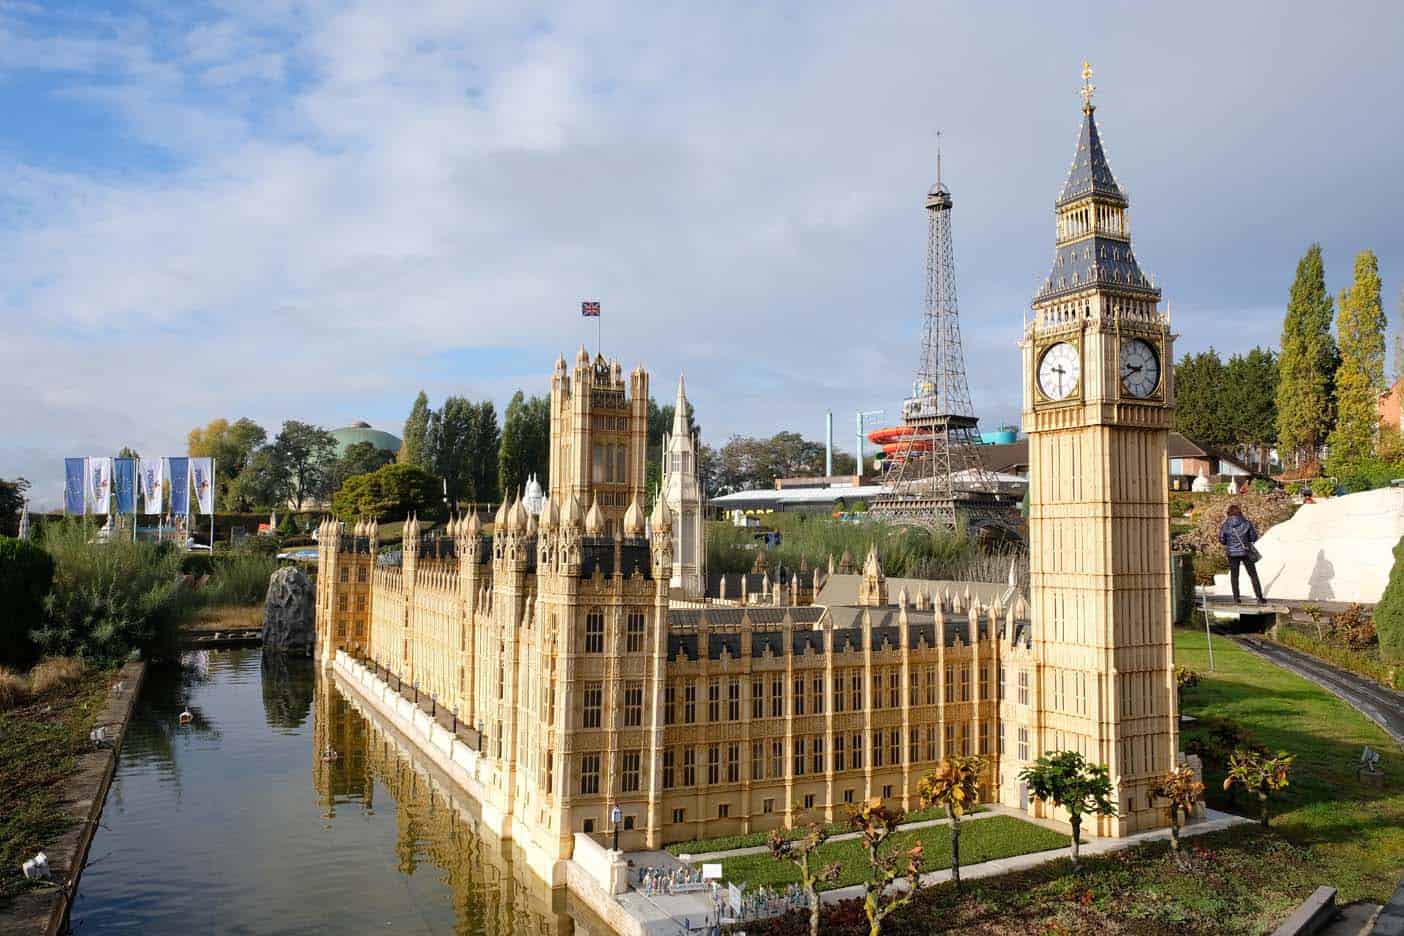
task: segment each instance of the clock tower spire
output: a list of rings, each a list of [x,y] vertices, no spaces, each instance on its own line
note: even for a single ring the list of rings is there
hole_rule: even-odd
[[[1033,314],[1021,342],[1025,374],[1022,424],[1028,435],[1032,627],[1030,657],[1035,701],[1019,728],[1030,736],[1029,760],[1053,751],[1076,750],[1092,762],[1108,764],[1117,791],[1118,816],[1098,819],[1097,834],[1122,835],[1164,825],[1163,811],[1151,808],[1147,794],[1153,780],[1177,763],[1178,743],[1171,635],[1167,437],[1173,413],[1172,341],[1168,318],[1159,308],[1160,291],[1142,274],[1132,250],[1127,213],[1129,201],[1110,170],[1094,116],[1090,65],[1083,63],[1082,120],[1076,153],[1055,208],[1056,236],[1053,269],[1033,300]],[[1024,802],[1022,789],[1005,791]]]

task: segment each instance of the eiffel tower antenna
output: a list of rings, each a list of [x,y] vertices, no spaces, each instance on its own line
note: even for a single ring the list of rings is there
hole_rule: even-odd
[[[956,528],[958,513],[967,514],[967,520],[993,522],[1004,512],[994,496],[995,482],[981,464],[977,425],[966,378],[956,294],[951,222],[953,200],[941,177],[940,135],[938,131],[937,181],[927,194],[928,229],[925,302],[920,355],[912,396],[903,402],[901,426],[886,431],[889,438],[886,483],[890,490],[872,502],[869,512],[877,519],[928,527]]]

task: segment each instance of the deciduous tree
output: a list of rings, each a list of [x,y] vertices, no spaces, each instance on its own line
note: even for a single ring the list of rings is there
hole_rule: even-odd
[[[441,480],[415,465],[394,463],[385,465],[373,472],[350,477],[332,499],[332,510],[338,518],[349,523],[359,519],[375,519],[383,522],[403,519],[413,512],[423,519],[440,520],[447,514],[441,493]]]
[[[1204,792],[1204,784],[1196,779],[1194,772],[1189,766],[1175,767],[1158,780],[1148,794],[1152,806],[1158,798],[1164,801],[1169,813],[1171,846],[1178,864],[1183,864],[1183,857],[1180,846],[1180,832],[1182,820],[1187,823]]]
[[[234,480],[246,467],[255,452],[267,442],[267,430],[246,416],[231,423],[222,418],[214,419],[204,427],[193,428],[188,435],[188,455],[195,457],[211,457],[215,459],[217,504],[227,509],[232,506],[229,502],[230,488]]]
[[[768,847],[773,858],[778,861],[787,861],[794,864],[800,872],[800,884],[809,901],[809,922],[810,936],[819,936],[821,905],[818,884],[836,880],[841,872],[841,865],[834,863],[821,867],[818,861],[817,851],[829,837],[826,829],[821,823],[812,822],[803,827],[804,833],[798,838],[789,838],[784,829],[772,829],[768,839]]]
[[[1277,400],[1278,442],[1298,466],[1313,462],[1333,423],[1333,392],[1337,350],[1331,334],[1332,304],[1325,282],[1320,244],[1313,244],[1299,262],[1289,298],[1282,331]]]
[[[1374,621],[1378,638],[1380,654],[1384,660],[1393,663],[1404,663],[1404,537],[1394,546],[1394,560],[1387,584],[1374,613]]]
[[[923,844],[919,841],[906,851],[894,851],[884,847],[906,817],[901,811],[888,809],[879,797],[864,802],[860,807],[850,807],[850,826],[858,832],[871,870],[865,881],[864,909],[869,923],[869,936],[880,936],[884,919],[916,896],[923,856]],[[905,887],[891,887],[899,878]]]
[[[1043,755],[1018,775],[1027,784],[1030,795],[1067,812],[1072,834],[1072,863],[1077,868],[1080,858],[1080,830],[1083,817],[1087,815],[1113,816],[1117,813],[1108,766],[1087,762],[1079,752],[1061,751]]]
[[[923,777],[919,784],[918,793],[923,807],[940,806],[945,808],[951,821],[952,877],[958,893],[962,892],[959,850],[960,820],[964,813],[979,803],[979,782],[984,763],[981,757],[953,756],[941,762],[933,772]]]
[[[351,444],[331,468],[330,490],[334,492],[342,487],[347,479],[356,475],[371,473],[394,460],[396,456],[368,441]]]
[[[1294,756],[1285,752],[1270,755],[1250,749],[1238,749],[1229,756],[1226,778],[1223,783],[1224,791],[1230,791],[1236,786],[1257,795],[1260,805],[1260,820],[1265,829],[1269,824],[1269,811],[1268,802],[1271,794],[1286,788],[1289,784],[1289,775]]]
[[[1337,334],[1339,344],[1340,364],[1335,373],[1336,424],[1329,437],[1331,473],[1338,474],[1346,467],[1373,455],[1378,426],[1378,399],[1385,386],[1385,334],[1387,322],[1383,309],[1377,259],[1371,250],[1359,252],[1355,260],[1353,285],[1341,292],[1338,303]]]
[[[1245,354],[1231,356],[1224,368],[1224,397],[1226,401],[1232,441],[1236,445],[1257,450],[1260,464],[1266,462],[1265,453],[1277,440],[1277,415],[1278,359],[1275,351],[1255,346]],[[1177,408],[1179,404],[1179,389],[1177,384]]]
[[[276,458],[286,472],[291,500],[297,509],[301,509],[305,502],[317,500],[330,494],[328,487],[337,449],[336,441],[330,432],[321,427],[289,419],[283,425],[272,446]]]

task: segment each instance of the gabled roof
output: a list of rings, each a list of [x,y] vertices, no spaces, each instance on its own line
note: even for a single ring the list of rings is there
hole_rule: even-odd
[[[1093,114],[1095,108],[1089,106],[1084,109],[1084,119],[1081,126],[1077,149],[1066,181],[1057,203],[1059,207],[1067,203],[1091,194],[1100,196],[1124,206],[1127,202],[1125,195],[1116,182],[1107,162]]]

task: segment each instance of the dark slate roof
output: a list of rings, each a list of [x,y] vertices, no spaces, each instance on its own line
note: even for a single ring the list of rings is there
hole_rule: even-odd
[[[824,654],[824,636],[821,631],[803,630],[795,630],[793,634],[793,653],[797,655],[803,654],[807,647],[812,647],[815,653]]]
[[[783,637],[783,632],[777,631],[752,631],[752,657],[764,657],[767,646],[773,655],[780,656],[784,654]]]
[[[698,660],[698,635],[694,633],[685,633],[683,634],[669,634],[668,641],[667,657],[669,661],[675,661],[685,654],[686,659],[693,661]]]
[[[783,622],[786,609],[782,607],[749,607],[745,609],[746,616],[755,624],[779,624]]]
[[[812,605],[796,606],[787,608],[792,620],[797,624],[811,624],[819,622],[823,617],[826,609],[822,606]]]
[[[1097,235],[1058,246],[1049,277],[1039,292],[1039,298],[1082,289],[1094,285],[1158,297],[1159,291],[1140,270],[1129,241]]]
[[[708,650],[709,660],[720,660],[722,656],[722,648],[726,648],[732,659],[741,657],[741,634],[737,632],[710,633]]]
[[[1084,113],[1077,149],[1067,180],[1057,202],[1059,207],[1067,203],[1090,194],[1098,195],[1124,206],[1127,202],[1125,195],[1116,182],[1107,162],[1091,107],[1087,108]]]
[[[862,650],[862,643],[863,637],[861,628],[854,627],[835,630],[834,635],[834,644],[835,652],[845,652],[849,651],[858,652]]]

